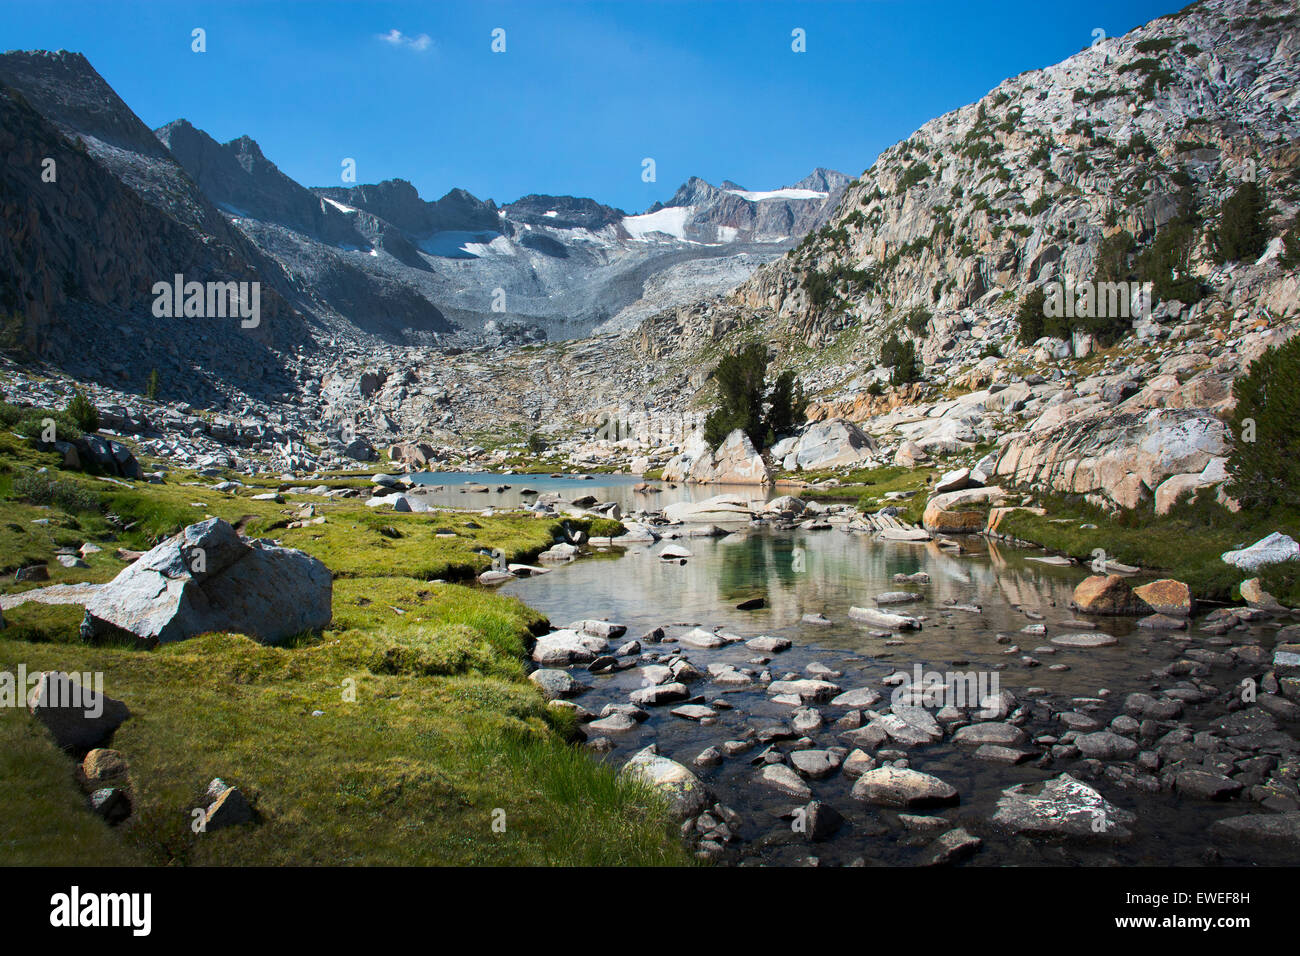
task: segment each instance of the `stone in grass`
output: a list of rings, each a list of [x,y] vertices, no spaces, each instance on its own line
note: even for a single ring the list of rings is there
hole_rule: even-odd
[[[129,715],[129,710],[124,703],[83,686],[66,673],[54,671],[40,673],[36,684],[28,698],[28,707],[34,717],[48,729],[59,747],[65,750],[83,750],[93,748],[105,741]]]
[[[211,801],[207,807],[204,816],[204,831],[208,832],[249,822],[253,819],[253,812],[242,792],[236,787],[227,784],[220,778],[214,778],[209,785],[206,796]]]
[[[88,781],[101,781],[126,776],[129,771],[128,763],[122,754],[116,750],[97,748],[88,752],[82,764],[82,773]]]
[[[679,820],[697,815],[714,802],[713,794],[690,770],[680,763],[658,755],[656,746],[652,744],[631,757],[620,771],[624,776],[641,781],[667,798],[671,810]]]
[[[95,790],[90,797],[91,808],[98,815],[111,825],[116,825],[129,817],[131,810],[129,798],[123,789],[116,787],[106,787]]]

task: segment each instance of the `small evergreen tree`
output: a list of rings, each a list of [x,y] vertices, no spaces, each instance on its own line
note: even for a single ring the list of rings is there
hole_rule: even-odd
[[[914,344],[909,340],[901,340],[892,332],[882,345],[881,354],[881,365],[891,369],[891,384],[897,386],[906,384],[919,378],[921,369],[916,356]]]
[[[1269,236],[1264,190],[1255,182],[1244,182],[1221,204],[1220,221],[1214,237],[1218,256],[1224,261],[1249,261],[1257,259],[1265,250]]]
[[[159,374],[156,368],[150,372],[146,386],[145,394],[148,399],[152,400],[156,400],[159,392]]]
[[[99,429],[100,417],[98,411],[81,389],[76,389],[65,411],[83,432],[93,433]]]
[[[1019,327],[1018,340],[1022,345],[1030,345],[1044,335],[1046,291],[1041,287],[1036,287],[1027,294],[1019,306],[1017,317]]]
[[[706,418],[704,431],[706,441],[713,447],[720,445],[731,432],[738,428],[744,431],[756,447],[761,447],[765,434],[763,415],[763,399],[768,358],[765,345],[755,342],[747,345],[738,353],[726,356],[713,372],[719,387],[719,406]]]
[[[1294,501],[1294,489],[1300,487],[1300,337],[1292,337],[1287,342],[1265,351],[1234,384],[1235,407],[1227,422],[1233,444],[1227,466],[1230,479],[1227,491],[1246,508],[1266,510],[1286,501]]]
[[[781,373],[773,384],[767,421],[768,432],[772,439],[768,444],[774,443],[774,439],[789,432],[806,421],[805,407],[806,405],[801,386],[791,369]]]

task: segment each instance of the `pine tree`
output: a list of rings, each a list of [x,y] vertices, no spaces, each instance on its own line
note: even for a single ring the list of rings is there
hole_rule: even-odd
[[[65,411],[83,432],[93,433],[99,429],[100,417],[98,411],[81,389],[76,389]]]
[[[1236,405],[1227,422],[1233,444],[1227,467],[1231,479],[1227,491],[1245,508],[1266,510],[1294,499],[1294,489],[1300,487],[1300,337],[1293,338],[1265,352],[1234,382],[1233,391]]]
[[[1242,183],[1232,195],[1221,205],[1220,222],[1215,235],[1217,252],[1223,261],[1250,261],[1258,258],[1265,250],[1269,236],[1266,218],[1266,200],[1263,190],[1257,182],[1248,181]]]

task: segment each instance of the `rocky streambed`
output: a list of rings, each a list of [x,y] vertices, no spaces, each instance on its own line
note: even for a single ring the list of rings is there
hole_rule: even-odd
[[[886,541],[845,530],[781,530],[755,523],[722,537],[632,544],[615,560],[579,560],[504,588],[549,615],[557,630],[537,640],[534,678],[558,706],[575,708],[589,748],[602,759],[660,785],[673,798],[687,841],[702,855],[726,864],[923,865],[940,863],[1130,865],[1300,863],[1300,657],[1290,645],[1300,638],[1287,613],[1209,607],[1172,629],[1140,627],[1136,618],[1076,615],[1069,600],[1086,571],[971,536],[959,546]]]

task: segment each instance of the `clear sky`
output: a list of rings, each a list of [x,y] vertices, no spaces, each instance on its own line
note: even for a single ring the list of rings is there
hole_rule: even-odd
[[[150,128],[183,116],[222,142],[247,133],[284,172],[305,185],[339,185],[342,159],[355,158],[359,183],[405,177],[430,199],[456,186],[504,203],[531,192],[585,196],[635,212],[669,196],[691,174],[763,190],[793,183],[819,165],[858,175],[881,151],[933,117],[977,99],[1006,77],[1056,62],[1090,44],[1096,28],[1112,37],[1184,5],[1185,0],[849,0],[842,2],[636,0],[596,2],[426,0],[422,2],[187,0],[0,0],[0,48],[80,50]],[[191,30],[205,29],[207,52],[191,52]],[[642,182],[642,160],[655,159],[657,181]],[[492,30],[505,29],[505,53],[492,52]],[[792,51],[794,29],[805,30],[806,52]]]

